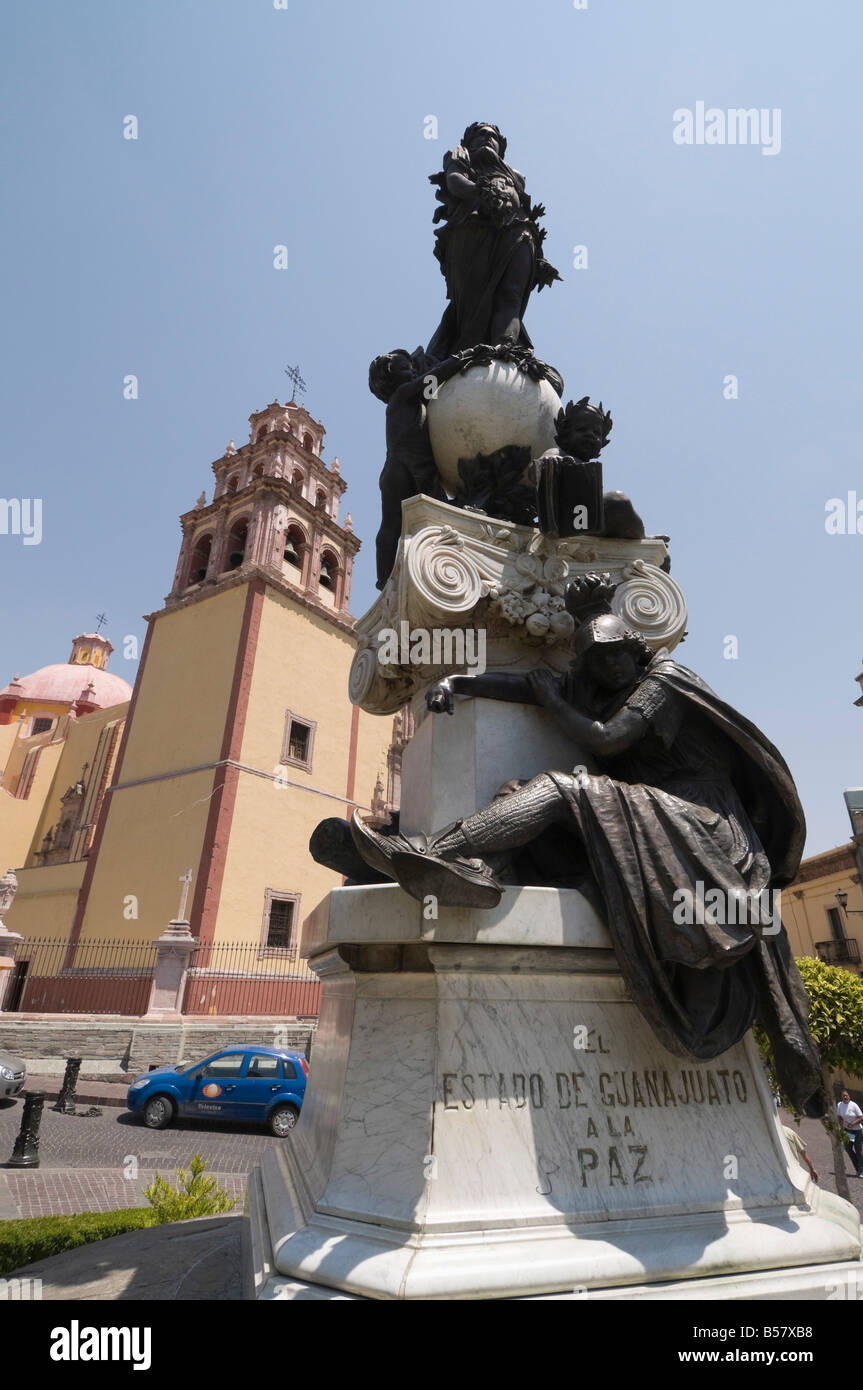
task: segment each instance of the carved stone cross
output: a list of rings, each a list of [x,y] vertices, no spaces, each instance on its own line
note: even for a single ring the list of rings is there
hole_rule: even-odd
[[[178,920],[183,921],[187,920],[185,916],[187,900],[189,889],[192,879],[192,869],[187,869],[184,875],[180,876],[179,880],[183,885],[178,915]]]

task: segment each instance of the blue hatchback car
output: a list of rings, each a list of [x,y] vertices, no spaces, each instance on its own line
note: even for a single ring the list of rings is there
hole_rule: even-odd
[[[157,1069],[137,1077],[129,1087],[126,1106],[152,1129],[164,1129],[176,1116],[215,1119],[219,1121],[267,1124],[274,1135],[283,1136],[296,1124],[305,1093],[308,1065],[303,1054],[262,1046],[228,1047],[191,1067]]]

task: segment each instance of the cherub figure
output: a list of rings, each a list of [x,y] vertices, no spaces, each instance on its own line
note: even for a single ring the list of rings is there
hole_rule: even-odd
[[[605,411],[601,402],[595,407],[586,396],[575,402],[570,401],[558,414],[555,435],[557,447],[549,450],[531,464],[537,489],[537,507],[540,529],[547,535],[567,537],[583,532],[617,538],[642,539],[645,533],[643,523],[627,495],[619,491],[603,492],[602,466],[599,455],[607,443],[613,424],[611,414]]]
[[[376,539],[377,589],[383,589],[394,566],[402,524],[401,508],[403,500],[420,493],[446,501],[446,493],[434,462],[427,427],[427,401],[433,398],[439,386],[458,370],[463,363],[454,358],[435,365],[419,346],[412,354],[401,348],[376,357],[369,368],[369,387],[373,394],[386,404],[386,459],[379,479],[383,519]]]

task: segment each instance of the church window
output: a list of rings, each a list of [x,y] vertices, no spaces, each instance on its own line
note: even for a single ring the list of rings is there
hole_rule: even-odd
[[[41,734],[50,730],[53,726],[53,718],[49,717],[38,717],[33,720],[31,735]]]
[[[90,651],[89,647],[83,647],[79,649],[78,660],[80,664],[88,664],[90,656]]]
[[[294,956],[297,950],[297,931],[299,916],[300,895],[269,889],[266,891],[261,940],[261,952],[278,951]]]
[[[289,948],[293,926],[294,902],[284,899],[274,899],[270,905],[267,942],[268,947]]]
[[[226,490],[228,494],[233,494],[237,492],[239,483],[239,479],[238,475],[234,475],[228,481]]]
[[[303,436],[303,445],[309,452],[314,452],[314,442],[310,433],[306,432]]]
[[[298,718],[290,709],[286,714],[282,753],[282,763],[300,767],[310,772],[312,766],[313,750],[316,722]]]

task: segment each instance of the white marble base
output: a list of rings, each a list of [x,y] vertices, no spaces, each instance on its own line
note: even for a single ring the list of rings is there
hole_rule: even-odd
[[[516,1296],[526,1301],[660,1301],[664,1302],[725,1301],[857,1301],[863,1294],[863,1267],[858,1261],[727,1276],[714,1279],[688,1279],[667,1284],[643,1284],[604,1289],[580,1288],[560,1293]],[[344,1293],[332,1287],[286,1280],[283,1276],[269,1274],[258,1286],[255,1296],[264,1301],[361,1300],[366,1296]]]
[[[733,1297],[743,1275],[791,1289],[789,1270],[811,1291],[818,1279],[809,1267],[849,1268],[861,1259],[860,1224],[855,1208],[813,1185],[786,1147],[752,1039],[707,1065],[672,1056],[660,1046],[626,994],[604,926],[577,892],[508,888],[495,915],[444,910],[432,921],[394,885],[335,890],[327,921],[320,919],[311,962],[323,981],[323,1002],[307,1097],[293,1135],[267,1154],[251,1186],[257,1288],[261,1297],[299,1297],[309,1284],[350,1296],[399,1299],[552,1297],[669,1296],[675,1284],[726,1289],[715,1297]]]
[[[403,755],[400,827],[405,834],[434,832],[488,804],[504,783],[516,778],[528,780],[549,768],[570,773],[577,764],[594,771],[594,759],[579,752],[572,740],[542,707],[490,700],[456,697],[453,715],[429,713],[418,701],[416,716],[419,724]]]

